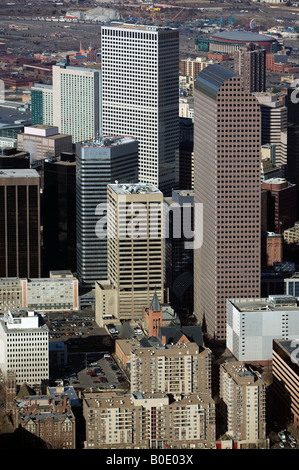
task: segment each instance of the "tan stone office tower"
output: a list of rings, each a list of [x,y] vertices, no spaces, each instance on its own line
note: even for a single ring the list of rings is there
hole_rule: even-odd
[[[151,303],[155,291],[161,303],[163,299],[163,237],[162,228],[163,194],[152,184],[109,184],[107,191],[107,246],[108,280],[96,283],[97,298],[96,321],[100,321],[99,316],[111,315],[119,320],[128,319],[142,319],[143,308]]]
[[[220,65],[210,65],[199,74],[195,84],[194,153],[195,183],[195,204],[199,203],[203,204],[203,219],[202,228],[196,220],[195,231],[202,230],[203,243],[201,247],[195,250],[194,273],[194,308],[196,317],[206,325],[207,332],[218,339],[225,340],[226,299],[233,297],[259,297],[260,291],[260,152],[261,126],[260,107],[255,97],[242,89],[241,77]]]

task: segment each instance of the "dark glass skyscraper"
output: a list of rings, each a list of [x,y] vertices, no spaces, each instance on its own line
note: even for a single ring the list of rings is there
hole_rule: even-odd
[[[15,170],[2,170],[0,176],[0,277],[40,277],[40,177],[36,171],[31,169],[19,169]]]
[[[76,192],[77,247],[77,273],[82,286],[94,287],[95,281],[107,279],[107,240],[97,230],[106,214],[105,205],[107,201],[107,185],[116,181],[120,183],[133,183],[138,181],[138,144],[136,140],[130,137],[106,137],[82,143],[76,146],[77,157],[76,162],[76,183],[77,187]],[[103,229],[105,229],[105,223],[103,223]]]
[[[76,270],[76,158],[75,154],[67,153],[62,153],[60,157],[46,160],[43,164],[44,170],[43,211],[43,274],[47,277],[50,270],[61,269],[69,269],[74,273]]]

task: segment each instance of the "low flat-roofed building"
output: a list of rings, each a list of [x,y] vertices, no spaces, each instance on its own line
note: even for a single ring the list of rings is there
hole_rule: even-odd
[[[51,311],[66,311],[79,309],[79,292],[78,281],[70,271],[52,271],[49,278],[0,278],[0,313],[6,312],[11,308],[26,308],[34,310],[38,312]]]
[[[115,353],[122,366],[123,367],[129,372],[130,368],[131,354],[132,349],[134,349],[139,344],[139,340],[135,339],[117,339],[115,342]]]
[[[272,358],[272,341],[277,338],[288,340],[299,338],[299,308],[295,297],[287,295],[271,295],[267,298],[237,299],[227,299],[227,346],[237,360],[249,362],[255,362],[270,361]]]
[[[206,394],[170,395],[158,392],[152,393],[134,393],[120,396],[110,392],[98,394],[83,393],[83,413],[86,423],[86,434],[85,449],[178,449],[215,448],[215,402]]]
[[[21,279],[23,294],[23,306],[26,307],[35,309],[37,311],[51,311],[79,310],[79,292],[78,279],[73,276],[69,271],[69,275],[61,274],[51,275],[50,278]]]

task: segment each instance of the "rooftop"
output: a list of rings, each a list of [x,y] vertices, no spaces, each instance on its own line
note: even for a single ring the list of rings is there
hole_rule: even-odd
[[[100,137],[86,141],[82,143],[82,147],[111,147],[133,142],[137,140],[130,136],[106,136],[104,137]]]
[[[116,184],[109,184],[108,186],[112,188],[115,193],[124,195],[127,194],[147,194],[158,193],[162,194],[160,190],[155,186],[153,184],[147,183],[142,183],[122,184],[118,184],[118,182],[114,183]]]
[[[216,33],[212,35],[213,40],[215,38],[220,40],[222,39],[234,41],[246,42],[276,42],[277,40],[271,36],[261,34],[247,31],[221,31],[223,32]]]
[[[296,350],[295,348],[297,347],[297,343],[296,340],[288,340],[274,339],[273,341],[279,345],[287,354],[287,355],[292,356]],[[295,343],[296,341],[296,344],[293,343]]]
[[[164,345],[160,340],[160,338],[152,336],[150,337],[145,337],[141,339],[140,343],[137,344],[136,348],[132,348],[132,355],[139,356],[144,355],[142,356],[152,355],[156,354],[157,356],[161,355],[163,356],[182,355],[199,354],[199,346],[194,342],[185,343],[169,344]]]
[[[223,83],[232,78],[239,76],[234,72],[227,68],[217,64],[213,64],[208,66],[201,71],[198,76],[195,82],[195,88],[199,91],[210,97],[216,101],[219,90]]]
[[[297,303],[296,297],[288,295],[272,295],[267,298],[247,299],[229,299],[228,301],[232,303],[238,310],[240,312],[273,311],[299,310]]]
[[[161,31],[178,31],[174,28],[166,27],[151,25],[146,25],[119,23],[121,24],[117,24],[109,25],[109,30],[110,28],[123,29],[129,29],[138,31],[154,31],[152,32]]]
[[[61,68],[62,70],[73,71],[80,73],[85,73],[89,72],[96,73],[101,73],[101,70],[97,69],[89,68],[84,67],[76,66],[65,65],[65,67],[61,67],[59,63],[57,65],[56,63],[53,67]]]
[[[14,169],[16,170],[10,169],[3,169],[1,170],[0,171],[0,178],[37,178],[39,179],[40,177],[36,170],[32,169]]]
[[[228,362],[223,364],[223,368],[227,369],[226,370],[237,382],[250,384],[255,382],[259,378],[256,374],[256,373],[246,367],[244,363],[237,361],[233,361],[235,362]]]

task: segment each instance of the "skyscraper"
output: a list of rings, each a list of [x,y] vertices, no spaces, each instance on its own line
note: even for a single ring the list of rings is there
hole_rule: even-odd
[[[58,127],[60,133],[73,135],[73,143],[81,142],[86,140],[95,138],[101,131],[102,127],[101,122],[101,70],[69,66],[67,63],[53,66],[53,125]]]
[[[175,190],[172,193],[172,198],[165,198],[164,202],[165,214],[165,223],[169,225],[168,235],[165,241],[165,284],[169,291],[169,297],[170,303],[177,313],[193,314],[193,299],[194,295],[193,288],[194,281],[193,277],[194,265],[194,250],[186,247],[186,242],[194,241],[192,234],[194,227],[194,191],[183,190],[179,191]]]
[[[77,273],[81,284],[91,287],[98,280],[107,279],[107,238],[95,231],[105,216],[106,212],[104,205],[107,204],[107,185],[116,181],[120,183],[137,182],[138,175],[138,142],[131,137],[107,137],[102,139],[97,139],[77,144],[76,175],[76,208],[77,230]],[[104,223],[101,229],[105,230]]]
[[[103,107],[103,135],[131,135],[139,141],[139,182],[155,184],[166,196],[171,196],[171,190],[177,188],[178,173],[179,121],[179,34],[177,30],[154,26],[124,25],[118,26],[102,26],[102,69],[103,89],[102,93]]]
[[[61,157],[46,159],[44,163],[44,179],[43,202],[43,275],[47,276],[49,271],[55,269],[69,269],[74,273],[76,270],[76,155],[71,153],[64,152],[59,156]]]
[[[163,194],[152,184],[108,184],[107,199],[108,204],[107,213],[107,230],[108,242],[107,246],[108,262],[108,275],[107,280],[96,284],[96,310],[103,315],[111,315],[119,320],[130,319],[142,319],[143,313],[143,308],[151,303],[155,291],[161,303],[163,297],[163,229],[162,225],[163,209]]]
[[[0,277],[40,277],[40,178],[36,170],[30,169],[19,169],[15,170],[2,170],[0,176]]]
[[[264,92],[266,88],[266,50],[253,43],[249,43],[248,45],[240,47],[234,54],[234,71],[241,76],[244,90],[251,92]]]
[[[275,151],[274,158],[271,162],[281,169],[281,176],[285,177],[286,173],[287,157],[287,109],[281,94],[268,92],[266,93],[256,93],[255,96],[260,103],[261,111],[261,144],[264,145],[268,144],[275,145]]]
[[[195,205],[199,203],[203,205],[203,223],[201,227],[195,217],[195,232],[202,230],[203,245],[194,252],[194,304],[195,314],[205,325],[209,334],[225,341],[226,299],[232,297],[259,297],[260,289],[260,157],[261,121],[259,105],[255,97],[242,89],[241,76],[219,65],[211,65],[200,73],[195,83],[194,157],[195,163]]]
[[[287,91],[287,97],[286,101],[287,111],[287,165],[286,176],[287,180],[297,185],[297,218],[299,214],[299,110],[298,93],[298,89],[295,84],[292,84]]]

